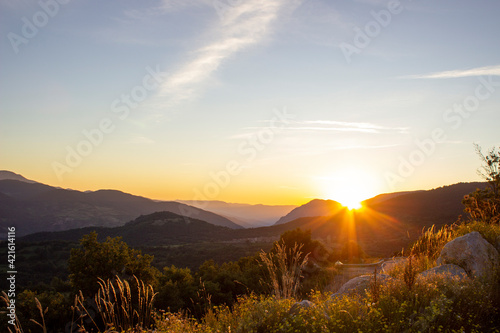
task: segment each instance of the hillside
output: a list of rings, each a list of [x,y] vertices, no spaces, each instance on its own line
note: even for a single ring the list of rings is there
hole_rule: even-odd
[[[286,215],[280,218],[275,224],[277,225],[286,223],[302,217],[327,216],[333,215],[344,207],[338,202],[332,200],[328,200],[314,199],[306,204],[296,208]]]
[[[485,188],[488,184],[479,182],[473,182],[471,183],[460,183],[429,190],[411,192],[381,201],[375,197],[364,202],[365,206],[372,210],[398,219],[407,222],[422,226],[432,224],[441,225],[454,223],[462,213],[464,208],[461,202],[464,195],[468,194],[479,188]]]
[[[378,195],[363,202],[363,206],[376,212],[407,221],[414,221],[418,224],[420,220],[424,226],[430,222],[437,224],[453,223],[463,212],[463,205],[460,203],[464,195],[470,193],[476,189],[486,187],[486,183],[476,182],[470,183],[460,183],[424,191],[425,190],[389,193]],[[292,221],[298,218],[308,217],[325,216],[333,215],[344,207],[338,203],[331,200],[323,200],[315,199],[302,206],[296,208],[288,214],[279,219],[276,223],[276,225]]]
[[[72,242],[78,242],[82,236],[93,231],[97,232],[100,240],[104,240],[108,237],[122,237],[125,242],[132,246],[153,246],[176,245],[202,242],[218,240],[228,240],[232,238],[231,233],[232,229],[225,227],[213,225],[204,221],[183,216],[167,211],[163,211],[141,216],[129,222],[122,226],[110,228],[106,227],[88,227],[55,232],[42,232],[28,235],[20,238],[21,241],[32,242],[62,240]]]
[[[321,239],[331,247],[336,248],[349,239],[356,240],[372,256],[389,256],[406,246],[419,235],[423,227],[453,223],[464,209],[460,202],[463,195],[472,191],[484,183],[462,183],[426,191],[413,192],[389,197],[385,200],[366,201],[366,209],[350,211],[334,201],[315,200],[292,211],[286,218],[299,217],[291,221],[278,224],[272,226],[248,229],[234,229],[218,227],[207,223],[201,219],[187,218],[171,213],[155,213],[142,216],[122,226],[114,228],[87,228],[57,232],[32,234],[22,239],[25,241],[63,240],[76,242],[85,234],[93,230],[97,231],[102,240],[107,236],[122,236],[127,243],[134,246],[161,246],[210,242],[270,242],[278,238],[283,232],[297,228],[311,231],[314,238]],[[311,216],[300,217],[298,213],[311,214]],[[330,214],[324,217],[320,214]]]
[[[18,235],[20,236],[43,231],[59,231],[92,226],[105,227],[111,227],[120,226],[140,215],[150,214],[159,211],[168,211],[201,219],[212,224],[236,229],[242,227],[222,216],[197,208],[176,202],[158,202],[142,197],[129,194],[114,190],[101,190],[93,192],[83,192],[57,188],[38,183],[29,183],[17,180],[0,180],[0,218],[0,227],[16,226]]]
[[[123,226],[112,228],[95,228],[91,227],[57,232],[47,232],[32,234],[19,239],[24,242],[63,241],[77,242],[84,235],[94,231],[98,233],[100,241],[108,237],[121,236],[130,246],[144,246],[148,247],[203,243],[214,243],[218,242],[235,243],[248,243],[259,242],[268,243],[278,239],[283,232],[299,228],[311,231],[314,238],[321,239],[330,247],[339,248],[341,244],[350,239],[356,240],[372,255],[390,255],[408,244],[407,230],[420,230],[420,225],[414,227],[410,224],[396,222],[383,215],[371,214],[360,212],[352,212],[344,208],[334,215],[326,217],[310,217],[300,218],[293,221],[274,226],[246,229],[233,229],[215,226],[200,220],[185,217],[168,212],[160,212],[139,217]]]
[[[176,200],[179,202],[203,209],[226,217],[240,225],[241,225],[247,228],[252,228],[272,225],[280,218],[288,213],[298,207],[293,205],[270,205],[256,204],[256,205],[236,203],[229,203],[222,201],[206,201],[184,200]]]
[[[30,180],[26,178],[21,175],[10,171],[4,170],[0,170],[0,180],[16,180],[25,182],[30,183],[35,183],[35,181]]]

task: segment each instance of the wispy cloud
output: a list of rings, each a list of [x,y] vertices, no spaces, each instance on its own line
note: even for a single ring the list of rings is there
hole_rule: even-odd
[[[387,134],[391,135],[398,134],[409,134],[409,127],[394,127],[384,126],[376,124],[363,122],[349,122],[325,120],[307,120],[305,121],[289,121],[288,125],[280,130],[284,132],[282,136],[287,137],[301,135],[296,132],[302,132],[310,134],[325,134],[334,132],[351,133],[382,134]],[[268,124],[261,126],[251,126],[242,128],[240,133],[229,136],[228,139],[235,140],[244,140],[249,139],[254,136],[259,132],[268,129],[271,124],[269,120],[260,121],[258,122]],[[388,146],[386,145],[364,146],[366,145],[352,146],[353,145],[335,147],[335,150],[352,149],[374,149],[392,147],[392,144]]]
[[[305,121],[304,124],[315,124],[325,126],[319,128],[335,129],[343,131],[358,131],[372,133],[379,133],[385,131],[393,131],[401,133],[406,133],[409,129],[406,127],[388,127],[370,123],[358,122],[344,122],[340,121],[320,120],[314,120],[312,121]]]
[[[162,109],[177,105],[181,102],[193,98],[223,62],[239,51],[263,41],[271,32],[273,24],[285,9],[293,10],[301,1],[279,0],[247,0],[238,5],[226,7],[215,25],[206,36],[207,42],[193,51],[194,57],[179,66],[178,70],[172,71],[160,88],[153,104]],[[177,1],[165,1],[164,5],[168,8],[176,6]]]
[[[285,130],[292,131],[312,131],[323,132],[327,131],[344,132],[356,132],[377,134],[378,133],[392,132],[404,134],[408,133],[409,127],[389,127],[371,123],[361,122],[350,122],[326,120],[307,120],[305,121],[291,121],[291,125],[284,128]],[[246,127],[245,130],[258,130],[265,129],[265,126],[260,126],[256,127]],[[243,134],[247,136],[252,134]],[[242,135],[238,135],[240,138]]]
[[[488,66],[469,69],[460,69],[448,71],[436,72],[427,74],[423,74],[404,76],[400,78],[408,79],[442,79],[457,78],[479,76],[500,76],[500,65],[496,65],[492,66]]]

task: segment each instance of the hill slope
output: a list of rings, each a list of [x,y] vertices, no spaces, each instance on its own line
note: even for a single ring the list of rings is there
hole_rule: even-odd
[[[142,214],[148,214],[159,211],[168,211],[182,215],[186,215],[203,220],[209,223],[236,229],[241,227],[228,219],[219,215],[177,202],[158,202],[145,198],[113,190],[101,190],[94,192],[83,192],[71,190],[61,189],[38,183],[28,183],[16,180],[0,180],[0,195],[3,200],[0,201],[0,228],[15,225],[19,236],[42,231],[52,231],[65,230],[90,226],[100,226],[109,227],[120,226]]]
[[[423,225],[434,224],[438,225],[450,224],[456,221],[459,216],[463,214],[464,207],[461,202],[464,195],[468,194],[479,188],[485,188],[488,184],[479,182],[471,183],[460,183],[429,190],[411,192],[381,201],[377,200],[377,197],[365,201],[365,206],[376,212],[382,213],[407,222],[415,221],[415,223]]]
[[[168,211],[163,211],[141,216],[129,222],[122,226],[110,228],[104,227],[88,227],[56,232],[43,232],[28,235],[20,238],[20,240],[30,242],[61,240],[76,242],[84,235],[94,231],[98,233],[98,238],[101,242],[107,237],[122,237],[125,242],[132,246],[153,246],[176,245],[217,240],[231,239],[231,233],[234,229],[211,224],[204,221],[179,215]]]
[[[0,170],[0,180],[16,180],[25,182],[30,183],[35,183],[35,181],[30,180],[26,178],[19,174],[17,174],[13,172],[5,170]]]
[[[485,183],[462,183],[426,191],[420,191],[394,196],[388,196],[383,200],[378,199],[366,202],[366,208],[358,211],[351,211],[345,208],[339,208],[340,204],[333,201],[315,200],[306,205],[305,214],[316,214],[316,216],[300,217],[291,221],[267,227],[247,229],[233,229],[218,227],[204,223],[198,219],[186,218],[176,215],[159,213],[143,216],[119,228],[88,228],[77,230],[30,235],[22,239],[28,241],[55,240],[77,241],[83,234],[96,230],[102,238],[106,236],[121,236],[133,246],[158,246],[191,243],[214,242],[269,242],[278,238],[283,232],[297,228],[311,230],[313,237],[321,239],[332,248],[339,249],[345,241],[353,239],[358,242],[370,256],[389,256],[405,247],[419,236],[423,227],[438,226],[448,223],[453,223],[462,212],[461,197],[479,187],[485,186]],[[295,216],[302,210],[298,209],[288,215],[289,219]],[[319,216],[328,212],[330,216]]]
[[[296,208],[286,215],[280,218],[275,224],[277,225],[289,222],[302,217],[328,216],[332,215],[343,208],[341,204],[337,202],[332,200],[328,200],[314,199],[306,204]]]
[[[183,200],[178,200],[178,202],[184,203],[193,206],[227,217],[238,224],[248,228],[252,228],[273,225],[276,220],[298,207],[293,205],[267,205],[257,204],[257,205],[233,203],[229,203],[222,201],[205,201]]]
[[[84,235],[94,231],[98,233],[100,241],[109,236],[114,237],[119,236],[131,246],[140,246],[144,247],[178,245],[182,244],[228,242],[232,243],[253,242],[270,242],[278,239],[283,232],[299,228],[311,231],[314,238],[321,239],[331,247],[338,248],[349,239],[357,240],[370,255],[379,255],[388,256],[405,246],[408,241],[406,230],[412,226],[395,222],[384,216],[370,215],[360,212],[354,213],[344,208],[334,215],[326,217],[310,217],[300,218],[293,221],[268,227],[245,229],[231,229],[212,225],[203,221],[185,217],[169,212],[160,212],[139,217],[123,226],[112,228],[92,227],[56,232],[47,232],[28,235],[19,239],[19,241],[35,242],[46,241],[67,241],[76,242]]]

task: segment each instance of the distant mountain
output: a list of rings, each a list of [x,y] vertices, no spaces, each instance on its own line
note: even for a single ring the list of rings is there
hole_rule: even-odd
[[[15,173],[10,171],[4,170],[0,170],[0,180],[16,180],[25,182],[30,183],[34,183],[36,182],[28,179],[27,179],[21,175]]]
[[[120,236],[128,244],[132,246],[155,246],[178,245],[189,243],[213,241],[214,240],[228,240],[232,238],[231,233],[235,229],[214,225],[201,220],[182,216],[171,212],[163,211],[141,216],[129,222],[122,226],[112,228],[100,227],[88,227],[57,232],[45,232],[28,235],[21,238],[21,240],[30,242],[34,241],[61,240],[76,242],[84,235],[94,231],[98,232],[98,238],[101,242],[107,237],[115,237]]]
[[[471,183],[460,183],[429,190],[410,191],[381,194],[363,202],[364,206],[374,211],[393,217],[410,221],[419,219],[426,223],[431,222],[439,225],[455,222],[458,216],[462,214],[464,208],[461,203],[463,196],[470,193],[478,188],[485,188],[488,184],[481,182],[473,182]],[[288,214],[279,219],[275,224],[282,224],[302,217],[331,216],[343,208],[339,203],[331,200],[323,200],[315,199],[308,203],[293,210]]]
[[[179,202],[210,211],[228,218],[232,221],[247,228],[252,228],[271,225],[277,220],[291,211],[298,206],[292,205],[267,205],[257,204],[257,205],[233,203],[229,203],[222,201],[205,201],[183,200],[177,200]]]
[[[386,216],[354,212],[342,208],[333,215],[325,217],[306,217],[282,224],[265,227],[246,229],[232,229],[213,225],[197,219],[188,218],[169,212],[159,212],[139,217],[123,226],[112,228],[92,227],[56,232],[47,232],[32,234],[19,238],[19,242],[58,241],[62,240],[76,242],[84,235],[93,231],[97,231],[100,242],[109,236],[114,237],[119,236],[131,246],[151,247],[201,243],[239,242],[270,242],[278,239],[280,235],[286,231],[298,228],[311,231],[314,238],[321,239],[330,247],[338,249],[349,239],[355,239],[368,254],[375,256],[389,256],[407,245],[409,241],[407,234],[407,229],[418,230],[406,224],[396,223]]]
[[[343,208],[341,204],[337,202],[332,200],[328,200],[314,199],[306,204],[296,208],[286,215],[280,218],[275,224],[277,225],[286,223],[302,217],[329,216],[333,215]]]
[[[32,234],[18,239],[22,241],[62,240],[77,241],[84,235],[95,229],[98,233],[101,240],[108,236],[120,236],[132,246],[160,246],[193,243],[228,242],[269,242],[277,239],[283,232],[297,228],[311,231],[314,238],[321,238],[330,248],[339,249],[346,240],[355,239],[367,253],[373,256],[389,256],[405,247],[420,235],[422,228],[455,222],[464,209],[461,203],[462,197],[478,188],[485,188],[486,183],[460,183],[430,190],[381,195],[365,201],[365,209],[351,211],[332,200],[315,200],[294,209],[272,226],[247,229],[233,229],[208,223],[205,218],[223,218],[218,215],[201,210],[196,214],[192,207],[188,211],[188,218],[172,211],[166,212],[146,213],[126,224],[111,228],[96,226],[58,232],[47,232]],[[29,209],[22,209],[27,202],[41,202],[51,208],[46,202],[53,198],[60,205],[57,211],[67,214],[67,206],[81,214],[90,210],[93,221],[100,215],[113,216],[111,212],[123,212],[132,207],[142,207],[137,201],[150,205],[156,210],[167,203],[157,202],[116,191],[100,191],[88,193],[53,189],[46,193],[46,185],[25,183],[14,186],[11,180],[0,181],[0,209],[3,224],[10,209],[17,213],[21,210],[31,217]],[[36,216],[42,216],[49,209],[42,205],[35,207]],[[181,209],[185,213],[189,206],[175,202]],[[75,201],[82,206],[75,208]],[[33,190],[28,191],[29,186],[33,186]]]
[[[456,221],[459,216],[463,214],[464,207],[461,202],[464,196],[474,191],[478,188],[484,189],[488,183],[480,182],[473,182],[471,183],[460,183],[429,190],[411,192],[380,201],[377,197],[368,200],[364,202],[365,206],[374,211],[405,221],[414,221],[423,225],[434,224],[439,226],[445,224],[450,224]]]
[[[411,193],[421,192],[423,191],[403,191],[405,192],[401,192],[387,193],[381,194],[374,197],[366,200],[361,203],[365,206],[368,202],[371,204],[373,204],[385,201],[399,196]]]
[[[145,198],[113,190],[101,190],[93,192],[83,192],[57,188],[38,183],[28,183],[23,181],[6,179],[0,181],[0,231],[9,226],[16,226],[18,236],[44,231],[55,231],[94,226],[113,227],[122,225],[140,215],[149,214],[159,211],[167,211],[200,219],[212,224],[236,229],[241,227],[228,219],[217,214],[177,202],[158,202]]]

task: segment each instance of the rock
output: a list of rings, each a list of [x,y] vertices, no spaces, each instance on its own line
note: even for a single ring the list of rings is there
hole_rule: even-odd
[[[289,311],[290,316],[291,315],[295,315],[298,314],[301,308],[309,308],[314,307],[314,303],[310,301],[306,300],[302,300],[301,302],[297,302],[294,304],[292,306]]]
[[[437,266],[428,270],[424,271],[417,275],[417,278],[423,278],[438,274],[442,274],[447,277],[449,277],[467,278],[467,274],[465,270],[462,268],[456,265],[452,264],[444,264],[446,265]]]
[[[494,267],[500,264],[500,253],[477,232],[473,232],[457,238],[451,241],[444,246],[437,261],[437,265],[454,264],[463,268],[470,277],[486,277],[491,271],[492,273]]]
[[[408,260],[407,258],[403,257],[395,257],[391,259],[384,262],[381,266],[381,270],[383,273],[387,273],[393,269],[395,267],[401,265],[405,265]]]
[[[373,279],[373,275],[363,275],[354,278],[346,282],[336,293],[332,295],[332,298],[340,297],[345,294],[358,294],[362,295],[368,290],[370,289],[371,283]],[[377,274],[377,283],[384,284],[395,279],[390,276],[383,274]]]

